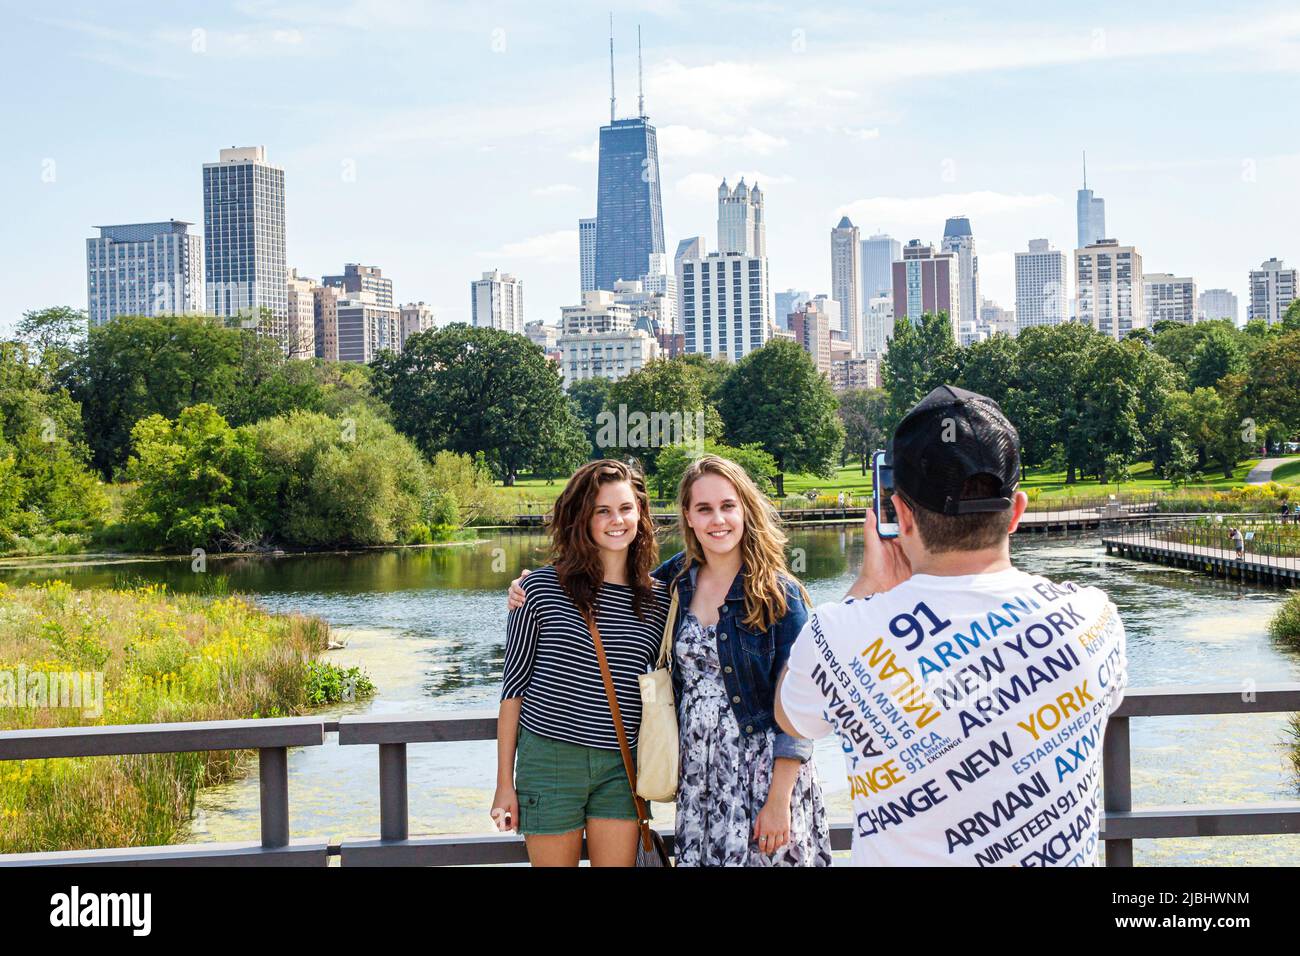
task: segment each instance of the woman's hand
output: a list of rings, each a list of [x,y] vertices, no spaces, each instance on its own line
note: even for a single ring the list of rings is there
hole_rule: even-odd
[[[789,793],[783,798],[778,794],[770,794],[755,822],[754,837],[761,851],[770,855],[788,843],[791,824],[791,807]]]
[[[514,610],[523,606],[526,600],[526,596],[521,584],[523,580],[529,573],[528,569],[523,569],[518,577],[511,582],[508,592],[508,610]]]
[[[513,785],[502,784],[497,787],[493,798],[491,815],[498,831],[516,831],[518,826],[518,798]]]

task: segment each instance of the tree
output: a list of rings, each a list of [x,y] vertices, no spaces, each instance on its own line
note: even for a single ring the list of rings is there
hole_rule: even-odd
[[[70,392],[81,404],[83,420],[95,467],[107,477],[125,462],[130,451],[133,425],[152,414],[173,420],[186,407],[204,403],[220,408],[238,387],[243,332],[236,328],[225,328],[217,318],[189,315],[167,315],[155,317],[121,316],[90,330],[86,346],[69,372]]]
[[[1026,466],[1043,464],[1057,458],[1066,471],[1066,484],[1073,483],[1085,456],[1087,440],[1082,424],[1089,395],[1086,371],[1091,364],[1093,354],[1106,339],[1089,327],[1074,323],[1064,323],[1059,325],[1029,327],[1018,335],[1020,387],[1008,397],[1008,415],[1021,433],[1022,460]]]
[[[16,338],[32,348],[40,363],[51,377],[57,376],[72,362],[79,348],[83,346],[87,331],[87,316],[85,311],[65,306],[26,311],[16,326]]]
[[[460,508],[473,506],[479,485],[473,467],[440,456],[439,483],[434,482],[429,466],[411,441],[396,432],[392,425],[359,406],[336,418],[299,409],[240,429],[252,438],[264,476],[262,512],[267,516],[266,530],[271,538],[288,543],[313,546],[367,546],[430,540],[430,524],[460,525]]]
[[[838,413],[845,432],[844,451],[859,456],[861,472],[865,477],[870,466],[870,457],[875,449],[882,448],[889,438],[889,433],[884,429],[889,417],[890,400],[888,394],[882,389],[851,389],[840,394]]]
[[[1256,423],[1277,422],[1288,437],[1300,431],[1300,330],[1270,336],[1250,357],[1248,374],[1242,392],[1241,413]]]
[[[601,452],[597,445],[597,432],[599,428],[600,413],[607,409],[612,382],[604,377],[594,377],[574,382],[568,387],[567,394],[574,407],[575,416],[582,426],[586,435],[589,448],[588,454],[592,458],[601,457]]]
[[[1139,365],[1145,350],[1141,342],[1117,342],[1104,336],[1090,355],[1091,360],[1084,369],[1083,389],[1079,427],[1078,460],[1087,473],[1096,475],[1103,484],[1110,480],[1122,480],[1127,477],[1127,465],[1141,446],[1142,436],[1138,424],[1138,395]]]
[[[772,478],[777,472],[775,460],[756,444],[734,447],[709,440],[703,443],[703,453],[728,459],[738,464],[764,493],[772,493]],[[678,487],[688,466],[700,456],[692,449],[680,445],[664,449],[659,457],[659,470],[657,476],[671,490]]]
[[[706,402],[703,396],[701,372],[679,360],[658,359],[647,363],[640,369],[613,384],[596,436],[597,453],[613,457],[638,459],[647,475],[654,476],[660,450],[670,445],[721,437],[722,421],[716,408]],[[696,434],[702,424],[703,434]]]
[[[412,335],[401,355],[384,353],[372,363],[374,392],[391,408],[394,423],[429,457],[444,449],[469,454],[484,453],[488,464],[506,485],[512,485],[521,471],[546,461],[551,451],[547,444],[569,427],[561,422],[575,415],[561,388],[560,375],[539,347],[525,337],[501,330],[458,323]]]
[[[987,340],[975,343],[961,350],[961,372],[956,382],[964,388],[991,398],[1004,408],[1010,391],[1015,388],[1020,376],[1020,359],[1017,339],[1004,334],[997,334]]]
[[[958,349],[947,313],[924,313],[916,324],[903,317],[895,318],[894,330],[883,365],[884,388],[889,393],[891,404],[890,431],[910,408],[936,387],[956,381],[958,370]]]
[[[694,375],[699,386],[702,398],[708,404],[716,406],[718,393],[722,384],[730,372],[731,366],[728,362],[700,353],[685,353],[668,360],[680,364],[690,373]]]
[[[831,477],[845,433],[837,415],[837,400],[825,376],[818,372],[806,350],[791,340],[775,340],[743,357],[728,377],[719,392],[719,410],[725,423],[727,443],[737,446],[754,443],[773,456],[776,466],[775,482],[778,495],[784,495],[784,472],[809,472],[822,477]]]
[[[1245,372],[1248,367],[1246,351],[1240,340],[1240,334],[1220,323],[1202,323],[1205,329],[1200,341],[1192,351],[1187,368],[1188,385],[1192,388],[1213,388],[1224,376]]]
[[[211,404],[202,403],[184,408],[173,422],[156,413],[139,420],[132,429],[132,453],[126,465],[126,479],[137,484],[127,495],[123,514],[142,544],[154,547],[221,547],[235,536],[260,538],[264,527],[258,510],[266,495],[261,462],[251,434],[231,428]],[[308,506],[318,507],[327,503],[313,498]]]

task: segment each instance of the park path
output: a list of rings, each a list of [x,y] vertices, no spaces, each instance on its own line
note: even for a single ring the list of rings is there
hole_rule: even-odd
[[[1295,459],[1292,457],[1267,458],[1260,461],[1248,474],[1246,478],[1246,484],[1257,485],[1264,484],[1271,480],[1273,471],[1278,467]]]

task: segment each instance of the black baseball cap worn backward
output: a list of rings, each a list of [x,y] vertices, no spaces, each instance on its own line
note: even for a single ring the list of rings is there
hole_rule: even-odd
[[[1010,510],[1020,476],[1019,435],[993,399],[953,386],[945,385],[933,390],[912,408],[900,422],[889,445],[889,458],[893,466],[895,487],[908,502],[945,516]],[[962,499],[962,490],[968,480],[983,475],[991,477],[999,486],[998,497]]]

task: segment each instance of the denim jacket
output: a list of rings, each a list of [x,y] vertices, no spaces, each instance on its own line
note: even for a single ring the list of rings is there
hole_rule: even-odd
[[[743,566],[726,595],[715,631],[723,677],[732,711],[742,734],[746,736],[772,728],[776,730],[774,758],[794,758],[806,763],[813,754],[813,741],[789,736],[776,725],[774,714],[776,684],[787,662],[792,646],[808,617],[808,609],[795,582],[788,579],[784,581],[788,606],[787,614],[765,631],[752,631],[743,623],[744,613]],[[679,607],[673,627],[675,636],[692,602],[698,566],[694,566],[679,580]],[[683,552],[667,560],[651,573],[653,577],[670,585],[687,558]],[[674,665],[672,674],[675,698],[681,701],[684,680]]]

